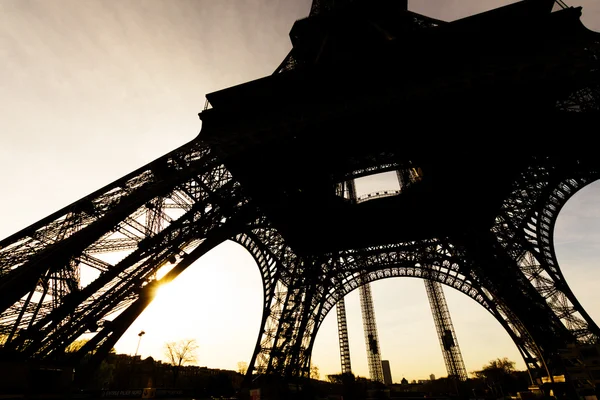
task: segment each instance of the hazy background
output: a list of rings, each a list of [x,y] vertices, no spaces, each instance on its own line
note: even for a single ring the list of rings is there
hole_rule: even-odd
[[[194,138],[202,128],[196,114],[203,108],[206,93],[271,74],[291,48],[288,33],[294,21],[309,14],[310,0],[0,0],[0,239],[7,236]],[[183,273],[181,278],[162,290],[157,299],[118,342],[117,351],[133,354],[142,328],[146,333],[140,344],[140,355],[163,359],[163,343],[189,337],[197,338],[200,345],[198,365],[235,370],[237,361],[249,361],[258,335],[262,299],[260,276],[251,257],[238,245],[226,242]],[[372,284],[383,359],[390,359],[394,381],[428,378],[429,374],[447,375],[423,283],[413,279],[390,279]],[[561,214],[556,229],[557,253],[566,276],[585,308],[598,321],[600,317],[598,286],[600,275],[597,265],[600,239],[599,185],[593,184],[574,197]],[[507,356],[525,368],[518,352],[499,324],[475,302],[454,290],[445,290],[467,371],[478,369],[490,359]],[[441,19],[452,20],[510,3],[498,0],[426,0],[410,2],[410,9]],[[323,375],[340,371],[335,311],[326,318],[316,341],[313,360]],[[353,372],[368,377],[367,360],[357,291],[347,297],[347,301]],[[590,29],[600,31],[600,2],[593,0],[568,1],[571,6],[583,5],[583,21]]]

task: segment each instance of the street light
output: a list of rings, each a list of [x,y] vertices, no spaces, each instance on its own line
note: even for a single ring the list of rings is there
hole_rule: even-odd
[[[135,353],[134,358],[137,356],[140,344],[142,337],[145,333],[143,330],[137,335],[139,336],[138,343],[136,348],[136,352]]]

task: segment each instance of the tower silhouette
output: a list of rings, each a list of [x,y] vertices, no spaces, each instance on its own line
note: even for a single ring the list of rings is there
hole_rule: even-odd
[[[600,38],[580,23],[581,8],[558,7],[554,0],[527,0],[460,20],[445,23],[407,10],[406,1],[322,1],[314,1],[309,18],[297,21],[290,32],[293,48],[273,75],[207,95],[208,107],[201,112],[202,130],[194,140],[5,239],[0,242],[0,328],[3,342],[1,361],[44,359],[78,365],[92,349],[93,353],[77,371],[92,370],[151,301],[157,286],[172,280],[196,260],[223,241],[236,240],[254,256],[262,277],[264,305],[259,337],[247,373],[290,378],[308,376],[312,346],[325,315],[349,292],[374,280],[403,276],[421,278],[451,286],[475,300],[495,317],[515,342],[534,380],[564,374],[574,390],[595,380],[568,373],[572,361],[560,355],[563,349],[597,344],[600,331],[571,291],[556,261],[552,232],[560,209],[574,193],[600,176],[599,157],[583,148],[589,127],[598,121]],[[360,202],[346,195],[357,177],[395,170],[401,175],[401,190]],[[83,287],[78,280],[82,265],[99,270],[98,278]],[[65,354],[64,349],[86,331],[92,338],[75,354]],[[154,279],[161,268],[168,272],[161,279]]]
[[[443,291],[442,285],[438,282],[425,279],[424,281],[434,321],[440,342],[448,376],[462,381],[466,381],[468,377],[460,349],[458,343],[448,308]]]
[[[381,361],[381,353],[379,340],[378,336],[375,316],[370,284],[367,283],[360,286],[360,297],[361,309],[364,327],[365,341],[367,352],[368,364],[370,379],[377,382],[383,383],[384,381],[383,369]]]

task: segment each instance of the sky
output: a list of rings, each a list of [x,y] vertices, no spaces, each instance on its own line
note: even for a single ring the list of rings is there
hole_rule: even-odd
[[[294,21],[308,15],[311,0],[51,0],[0,0],[0,191],[0,238],[6,237],[196,137],[202,126],[196,114],[204,108],[205,94],[271,74],[290,50],[289,31]],[[249,361],[256,342],[262,306],[261,278],[251,256],[237,244],[227,242],[207,254],[162,291],[116,345],[117,352],[134,354],[139,343],[139,355],[164,360],[163,343],[193,337],[199,344],[197,365],[236,370],[238,361]],[[383,359],[389,359],[394,381],[447,375],[422,280],[396,277],[371,284]],[[560,214],[555,233],[558,260],[568,281],[585,308],[596,321],[600,320],[599,288],[600,232],[600,184],[592,184],[577,194]],[[451,288],[444,289],[467,371],[479,369],[492,358],[507,357],[524,367],[516,348],[498,322],[474,301]],[[409,2],[410,9],[439,19],[452,20],[510,3],[502,0],[426,0]],[[340,370],[335,312],[330,312],[317,336],[312,363],[319,367],[322,377]],[[352,367],[356,375],[368,376],[367,360],[357,291],[346,297]],[[587,27],[600,32],[600,3],[593,0],[570,0],[568,5],[583,6],[583,20]],[[138,344],[140,330],[147,332]]]

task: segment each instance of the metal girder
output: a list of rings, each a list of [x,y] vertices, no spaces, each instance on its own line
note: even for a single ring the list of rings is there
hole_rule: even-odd
[[[383,383],[384,381],[382,364],[381,363],[381,353],[377,330],[373,301],[371,291],[370,284],[367,283],[360,286],[359,290],[364,333],[367,352],[367,356],[370,379],[375,382]]]
[[[557,164],[549,160],[540,160],[538,166],[532,166],[515,185],[513,193],[503,204],[502,213],[497,219],[494,229],[499,239],[504,242],[518,240],[520,247],[513,250],[513,255],[523,273],[566,327],[580,343],[596,343],[600,337],[600,330],[576,299],[558,266],[554,249],[553,232],[558,213],[570,198],[581,188],[600,177],[599,171],[577,171],[576,165],[567,176],[558,168],[551,166]]]
[[[452,322],[441,284],[436,282],[425,279],[424,281],[427,294],[439,339],[448,375],[448,377],[462,381],[466,381],[468,377],[462,356]]]
[[[111,319],[111,315],[128,307],[135,302],[143,288],[154,281],[155,272],[169,263],[174,264],[208,237],[229,223],[229,219],[236,217],[238,211],[247,208],[248,200],[239,192],[239,186],[224,167],[218,164],[203,145],[193,142],[165,156],[132,174],[108,186],[100,193],[89,196],[69,207],[66,217],[47,217],[48,227],[37,224],[3,241],[0,254],[7,255],[0,266],[9,272],[0,277],[0,286],[11,289],[3,299],[4,310],[0,315],[2,331],[11,333],[4,337],[3,351],[17,353],[22,357],[49,357],[59,353],[82,334]],[[89,220],[86,226],[80,225],[77,231],[57,228],[59,220],[69,226],[69,221],[77,218],[72,210],[83,209],[79,204],[94,204],[106,213],[93,213],[97,220]],[[77,274],[84,264],[100,270],[101,274],[85,287],[80,287]],[[99,255],[127,250],[127,254],[115,262],[103,261]],[[11,304],[9,295],[27,295],[24,303],[22,298]],[[233,228],[223,240],[242,229],[244,223]],[[39,233],[58,230],[63,233],[61,237]],[[121,215],[120,221],[110,224],[114,220],[111,212]],[[34,238],[46,237],[46,241],[39,241],[33,246]],[[22,263],[22,248],[29,253]],[[26,282],[35,282],[26,292]],[[40,280],[34,274],[44,272]],[[136,190],[122,190],[130,185]],[[89,209],[81,212],[90,217]],[[15,319],[15,309],[21,310]]]
[[[490,311],[509,332],[522,353],[538,363],[528,364],[539,375],[545,375],[543,365],[539,364],[541,356],[518,319],[508,312],[503,312],[505,306],[488,292],[459,272],[458,258],[453,259],[449,252],[444,250],[441,241],[391,245],[348,251],[322,263],[320,268],[312,269],[314,275],[317,270],[320,277],[312,275],[304,278],[325,282],[338,282],[333,284],[316,287],[315,292],[309,303],[304,292],[305,288],[297,288],[304,303],[302,310],[293,293],[289,294],[289,286],[279,280],[271,304],[264,309],[269,310],[267,318],[263,325],[260,342],[255,354],[256,358],[255,370],[259,373],[285,373],[285,367],[294,356],[288,353],[294,348],[293,341],[300,338],[304,351],[316,335],[318,328],[330,309],[345,295],[360,286],[362,282],[369,282],[390,277],[406,276],[431,279],[449,285],[473,298]],[[282,254],[290,251],[279,237],[272,245]],[[306,318],[309,326],[313,330],[301,333],[298,318]],[[294,287],[296,282],[287,281]],[[302,268],[298,268],[298,273],[302,274]],[[306,363],[306,356],[302,361]]]
[[[342,374],[352,374],[351,364],[348,333],[347,324],[345,304],[344,298],[341,298],[336,304],[336,308],[338,331],[339,343],[340,349],[341,371]]]
[[[557,291],[570,296],[564,285],[550,282],[548,277],[561,279],[555,258],[542,258],[543,254],[553,254],[550,232],[559,209],[576,190],[591,181],[596,175],[571,179],[550,179],[547,171],[542,169],[522,175],[528,178],[516,185],[512,196],[507,199],[487,244],[498,255],[504,254],[504,262],[514,265],[509,275],[489,274],[489,268],[478,265],[489,258],[469,255],[472,242],[447,238],[383,245],[345,251],[312,259],[299,258],[268,220],[253,211],[244,223],[237,224],[223,240],[238,231],[247,233],[233,235],[234,239],[248,249],[257,262],[263,279],[265,304],[261,329],[249,374],[253,372],[291,376],[307,375],[310,362],[310,352],[320,324],[331,308],[346,294],[365,283],[394,276],[412,276],[446,284],[468,295],[490,311],[509,332],[530,368],[537,376],[548,375],[546,361],[551,355],[540,352],[538,331],[531,335],[526,316],[531,314],[517,309],[502,287],[503,282],[518,282],[529,302],[550,310],[539,321],[573,321],[572,309],[578,304],[555,301]],[[126,217],[79,252],[73,252],[65,268],[57,268],[57,272],[73,270],[73,261],[102,270],[100,276],[88,286],[60,293],[47,282],[74,279],[73,275],[57,275],[49,268],[25,297],[8,306],[1,317],[3,332],[12,332],[5,349],[29,357],[48,357],[61,353],[67,345],[92,327],[101,327],[94,341],[99,348],[115,341],[127,326],[109,328],[111,314],[138,315],[141,310],[141,294],[158,268],[171,260],[176,260],[198,246],[248,201],[223,167],[212,158],[208,166],[186,180],[174,178],[171,190],[144,201]],[[91,255],[126,250],[131,252],[115,264]],[[571,323],[565,331],[578,338],[589,337],[590,323],[584,326]],[[19,238],[2,249],[31,247]],[[13,257],[18,269],[34,264]],[[56,299],[44,300],[49,293],[57,293]],[[160,225],[153,216],[165,214]],[[168,216],[169,210],[178,210],[180,215]],[[559,333],[555,322],[546,326]],[[522,280],[513,271],[522,271]],[[118,321],[133,321],[122,316]],[[13,278],[9,272],[2,280]],[[553,186],[542,182],[558,182]],[[523,240],[517,241],[519,231]]]

